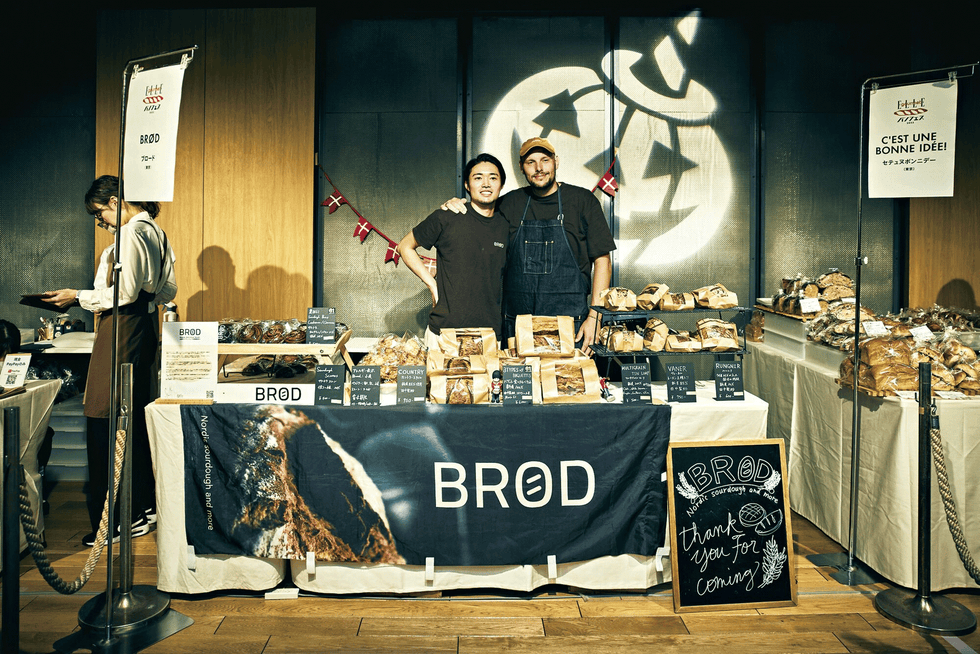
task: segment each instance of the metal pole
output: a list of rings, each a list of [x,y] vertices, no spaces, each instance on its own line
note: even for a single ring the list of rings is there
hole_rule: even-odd
[[[932,596],[931,591],[931,429],[938,428],[931,396],[931,363],[924,362],[919,364],[918,505],[918,591],[914,592],[903,588],[892,588],[876,594],[874,602],[877,611],[894,622],[920,632],[937,633],[951,636],[971,633],[976,627],[976,618],[972,612],[960,603],[942,596]]]
[[[3,467],[4,481],[2,538],[3,542],[2,605],[2,652],[18,652],[19,640],[19,552],[20,548],[19,515],[19,482],[20,476],[19,453],[20,430],[19,407],[12,407],[3,410]]]

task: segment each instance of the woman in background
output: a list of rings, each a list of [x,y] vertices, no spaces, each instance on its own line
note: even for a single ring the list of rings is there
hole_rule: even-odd
[[[113,284],[112,271],[118,258],[119,309],[117,320],[120,336],[119,362],[133,364],[133,408],[131,420],[133,537],[149,533],[156,518],[152,464],[146,428],[144,407],[152,400],[153,374],[158,349],[157,306],[174,300],[177,290],[174,269],[175,256],[165,233],[154,221],[161,210],[156,202],[128,202],[119,196],[119,179],[114,176],[102,176],[93,183],[85,197],[86,210],[110,233],[120,232],[120,257],[115,256],[115,242],[102,252],[93,290],[62,289],[45,293],[45,300],[63,310],[75,304],[96,314],[96,337],[85,390],[84,412],[87,417],[87,446],[89,473],[87,502],[92,531],[82,542],[93,545],[109,487],[108,470],[109,439],[114,430],[109,413],[112,339]]]

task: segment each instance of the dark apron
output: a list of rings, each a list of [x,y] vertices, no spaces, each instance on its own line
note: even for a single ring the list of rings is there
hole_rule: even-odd
[[[576,330],[588,313],[587,295],[589,290],[573,254],[564,229],[561,194],[558,188],[558,218],[545,220],[525,220],[531,200],[529,195],[520,224],[510,243],[505,271],[503,302],[504,324],[504,340],[514,335],[515,316],[526,314],[545,316],[567,315],[576,319]]]
[[[153,375],[158,345],[157,314],[149,311],[155,296],[142,288],[133,303],[118,307],[118,327],[120,335],[119,363],[133,363],[132,380],[133,406],[141,409],[151,400],[153,385]],[[84,399],[84,415],[91,418],[108,418],[110,410],[111,353],[113,348],[112,327],[112,310],[102,312],[97,318],[96,335],[87,377]],[[107,273],[107,287],[113,284],[112,273],[115,258],[112,252]],[[164,235],[163,258],[167,252],[167,241]]]

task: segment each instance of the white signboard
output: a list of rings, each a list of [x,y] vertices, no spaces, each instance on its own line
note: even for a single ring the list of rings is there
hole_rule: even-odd
[[[173,197],[176,145],[184,68],[179,64],[171,66],[133,73],[130,83],[127,104],[124,164],[125,198],[130,201],[148,201],[171,202]]]
[[[943,81],[884,89],[872,92],[870,97],[868,185],[870,198],[921,197],[948,197],[953,195],[957,89],[956,82]]]
[[[164,322],[162,335],[161,398],[182,400],[197,399],[213,400],[217,383],[217,322]]]
[[[8,389],[17,388],[24,386],[30,364],[31,354],[10,354],[5,357],[0,378],[0,388]]]

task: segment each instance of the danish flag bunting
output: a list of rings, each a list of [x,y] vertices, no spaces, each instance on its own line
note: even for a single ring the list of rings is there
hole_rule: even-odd
[[[347,200],[342,195],[338,190],[335,190],[328,198],[321,203],[321,206],[327,206],[329,215],[333,213],[343,204],[348,204]]]
[[[368,222],[364,217],[360,217],[353,235],[354,237],[358,237],[362,243],[374,228],[372,224]]]
[[[601,191],[611,197],[615,197],[618,187],[618,183],[613,174],[611,168],[599,181],[598,186]]]
[[[400,257],[397,251],[397,244],[389,239],[388,242],[388,246],[385,257],[385,262],[393,261],[397,267]]]
[[[434,277],[436,276],[437,268],[437,262],[435,258],[431,258],[422,256],[421,258],[423,263],[430,274]]]

